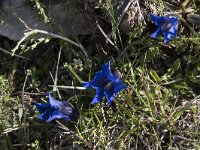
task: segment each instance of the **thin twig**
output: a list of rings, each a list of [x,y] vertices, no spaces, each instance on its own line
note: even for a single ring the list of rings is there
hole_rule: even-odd
[[[49,87],[54,87],[62,89],[66,89],[77,90],[86,90],[86,88],[84,87],[70,86],[61,86],[49,85]]]
[[[122,20],[125,14],[126,13],[133,2],[131,1],[130,1],[125,8],[122,13],[117,23],[116,28],[118,27]]]
[[[21,103],[19,105],[18,111],[19,121],[21,125],[21,121],[24,109],[24,91],[28,77],[28,73],[25,78],[24,83],[22,88],[21,97]]]
[[[56,89],[58,77],[58,72],[60,60],[60,58],[62,50],[62,45],[61,47],[58,54],[58,58],[57,62],[55,75],[54,84],[55,85],[53,89],[53,91],[57,91],[57,87]]]
[[[28,73],[25,78],[24,83],[22,89],[21,96],[21,100],[22,108],[24,108],[24,92],[26,84],[28,77]]]
[[[17,54],[14,54],[2,48],[0,48],[0,52],[1,51],[12,56],[13,56],[23,59],[29,60],[29,59],[24,57]]]
[[[160,84],[162,85],[167,85],[172,84],[178,82],[183,81],[183,78],[178,78],[180,79],[176,79],[168,82],[162,83]]]
[[[96,21],[97,26],[101,32],[108,42],[118,50],[120,49],[112,42],[112,41],[106,34],[100,26],[98,22]]]
[[[22,94],[22,92],[25,94],[23,95],[29,95],[38,96],[45,95],[45,93],[44,92],[38,93],[33,93],[29,92],[18,91],[14,93],[13,92],[12,96],[20,94]]]

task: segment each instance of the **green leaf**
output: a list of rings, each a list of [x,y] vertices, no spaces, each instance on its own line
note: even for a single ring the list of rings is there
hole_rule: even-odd
[[[164,80],[166,80],[172,77],[178,70],[181,64],[180,59],[176,59],[173,64],[168,70],[166,74],[163,74],[165,75],[161,78]]]
[[[162,80],[161,79],[154,70],[150,70],[150,74],[154,81],[157,82],[161,82]]]
[[[187,84],[184,82],[179,82],[175,84],[174,87],[176,89],[188,89]]]

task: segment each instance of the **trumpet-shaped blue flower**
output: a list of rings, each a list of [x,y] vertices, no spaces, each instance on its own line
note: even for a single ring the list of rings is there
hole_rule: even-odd
[[[175,38],[177,37],[178,23],[178,19],[177,17],[161,16],[161,17],[151,14],[150,15],[151,22],[152,20],[158,28],[152,35],[151,33],[151,37],[153,38],[157,38],[156,37],[162,34],[164,35],[164,43],[165,43],[171,40],[171,38]]]
[[[101,102],[103,97],[105,96],[107,100],[108,105],[110,105],[112,101],[113,101],[115,97],[118,92],[125,89],[126,87],[123,83],[121,79],[122,77],[120,72],[118,71],[114,71],[116,72],[111,73],[110,66],[110,61],[102,66],[102,70],[98,71],[95,76],[94,79],[88,82],[83,82],[83,86],[86,88],[92,87],[93,88],[96,90],[96,94],[93,99],[91,103],[92,104],[98,103]]]
[[[49,98],[49,103],[42,104],[40,103],[35,102],[35,105],[37,109],[41,115],[40,115],[37,117],[43,120],[48,122],[53,120],[56,119],[64,118],[66,121],[70,121],[72,116],[73,110],[71,106],[66,102],[61,102],[56,100],[52,97],[51,97],[50,93],[48,94]]]

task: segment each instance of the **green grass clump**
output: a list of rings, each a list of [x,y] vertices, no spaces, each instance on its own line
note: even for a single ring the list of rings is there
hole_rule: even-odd
[[[18,103],[19,99],[16,97],[12,97],[11,95],[12,89],[13,91],[11,83],[3,76],[0,76],[0,108],[0,121],[1,119],[0,129],[1,131],[7,128],[17,125],[19,122],[18,123],[18,118],[16,118],[16,114],[18,110]]]
[[[8,149],[12,148],[11,140],[12,140],[8,135],[7,133],[12,132],[13,129],[17,127],[18,127],[19,123],[18,112],[18,105],[19,101],[18,97],[12,97],[12,90],[13,92],[12,82],[11,82],[3,76],[1,74],[0,79],[0,134],[1,132],[0,148],[8,148]]]

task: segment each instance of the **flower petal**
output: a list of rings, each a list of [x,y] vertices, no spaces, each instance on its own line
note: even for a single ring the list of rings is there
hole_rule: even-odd
[[[71,121],[71,116],[65,116],[63,117],[66,121],[70,122],[68,121]]]
[[[104,97],[104,89],[103,88],[100,88],[96,89],[96,94],[93,99],[91,103],[91,104],[95,104],[101,102],[103,97]]]
[[[87,86],[86,87],[86,88],[90,86],[99,87],[101,87],[107,79],[107,76],[105,71],[101,70],[99,71],[98,71],[93,79],[94,80],[89,81],[89,83],[83,85]]]
[[[169,30],[168,32],[172,34],[174,38],[175,37],[176,39],[177,35],[177,27],[176,26],[172,26]]]
[[[35,102],[34,103],[35,105],[40,114],[45,112],[48,107],[50,107],[50,104],[43,104]]]
[[[123,90],[127,88],[123,83],[121,80],[120,82],[116,83],[114,83],[114,93],[116,93],[117,95],[118,92]]]
[[[105,91],[104,93],[106,97],[107,101],[107,105],[109,106],[111,104],[115,97],[115,93],[112,91]]]
[[[89,88],[91,86],[90,83],[91,82],[82,82],[82,84],[85,88]]]
[[[47,110],[46,112],[39,116],[37,117],[44,121],[47,121],[48,122],[53,120],[56,119],[64,118],[64,115],[61,113],[60,112],[57,108],[56,110],[54,109],[49,109],[51,110]]]
[[[172,36],[172,34],[167,32],[165,33],[164,34],[164,43],[166,43],[171,40]]]
[[[59,110],[62,114],[67,115],[71,115],[73,112],[73,110],[71,106],[68,106],[70,105],[66,102],[65,101],[65,105],[61,105],[59,108]]]
[[[66,115],[62,113],[59,109],[56,109],[56,111],[55,109],[49,117],[47,121],[48,122],[52,120],[57,119],[66,118],[64,119],[68,118],[69,122],[70,121],[69,117],[70,118],[69,116],[71,115]]]
[[[150,14],[150,18],[152,22],[153,21],[154,22],[156,26],[160,27],[161,24],[164,20],[165,22],[165,17],[163,16],[159,17],[159,16],[152,14]]]
[[[172,25],[172,27],[170,28],[168,32],[172,33],[174,36],[175,38],[177,33],[178,27],[178,19],[176,17],[172,17],[171,16],[170,21]]]
[[[171,22],[172,26],[177,26],[178,24],[178,18],[176,17],[171,17],[170,20],[170,24]]]
[[[176,32],[176,28],[173,26],[167,31],[170,32],[172,34],[174,34]]]
[[[65,117],[61,114],[53,114],[55,115],[50,115],[48,119],[45,121],[49,122],[55,119],[60,119]]]
[[[38,118],[39,118],[44,121],[47,121],[51,114],[47,111],[46,112],[38,116]]]
[[[48,117],[52,117],[50,116],[52,115],[54,111],[58,110],[58,108],[55,108],[50,106],[44,111],[46,112],[44,112],[40,115],[37,117],[45,121],[46,121],[50,118]],[[50,105],[50,104],[49,103],[49,105]]]
[[[102,70],[106,73],[107,77],[108,80],[114,82],[118,82],[118,80],[119,78],[113,74],[111,72],[110,65],[110,61],[102,66]]]
[[[150,35],[152,38],[155,38],[164,32],[160,29],[162,28],[158,28],[155,32]]]
[[[62,103],[56,100],[52,97],[50,93],[48,95],[49,99],[49,102],[51,106],[58,108]]]

